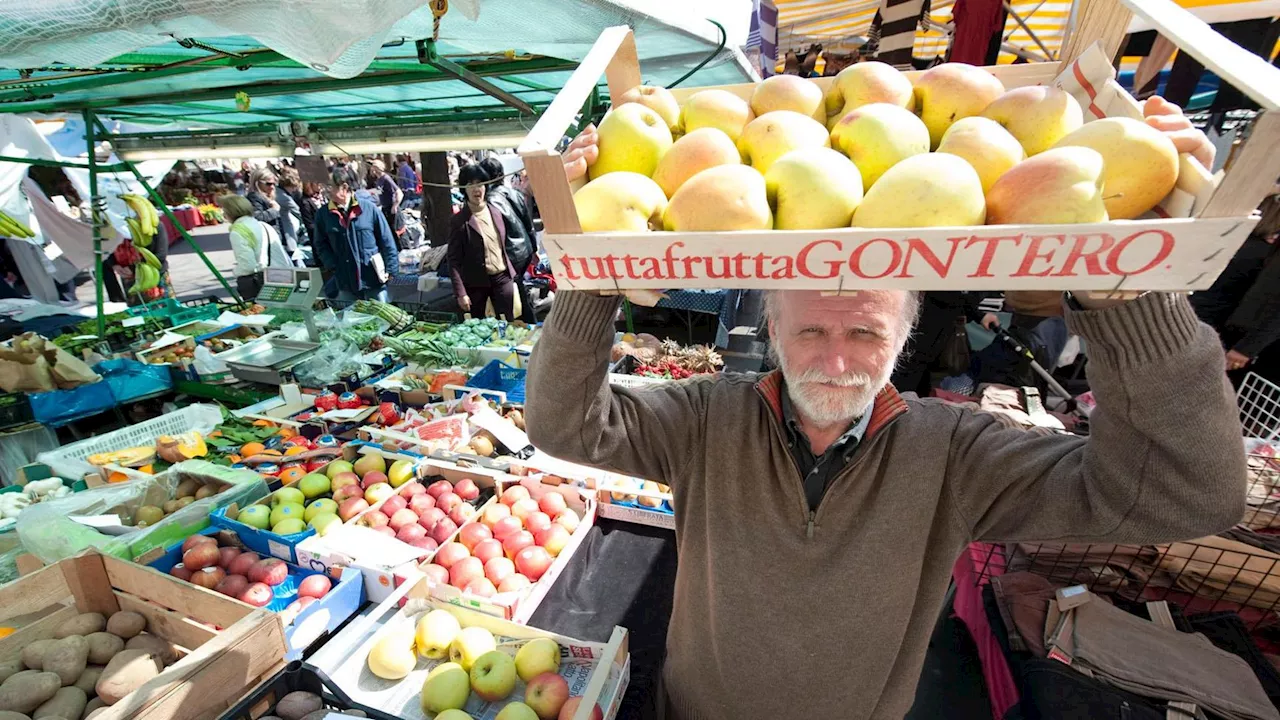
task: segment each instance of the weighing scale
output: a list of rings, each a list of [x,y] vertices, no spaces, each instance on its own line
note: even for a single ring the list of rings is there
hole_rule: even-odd
[[[318,334],[315,323],[313,306],[323,287],[323,279],[319,268],[292,268],[269,267],[264,270],[264,283],[255,301],[269,310],[273,308],[297,310],[303,316],[310,340],[318,343]]]

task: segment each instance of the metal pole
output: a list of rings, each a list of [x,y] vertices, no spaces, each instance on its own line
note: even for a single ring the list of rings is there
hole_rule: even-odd
[[[105,199],[99,195],[94,132],[96,121],[93,110],[84,110],[83,115],[85,127],[85,136],[88,152],[88,177],[90,197],[91,220],[95,266],[95,289],[97,316],[97,335],[100,340],[105,337],[104,294],[104,267],[102,247],[102,224],[107,222]]]

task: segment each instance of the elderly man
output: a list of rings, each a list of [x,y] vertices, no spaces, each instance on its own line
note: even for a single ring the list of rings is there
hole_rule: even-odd
[[[1246,470],[1234,400],[1225,381],[1223,356],[1213,330],[1197,321],[1185,296],[1153,292],[1125,302],[1064,296],[1067,323],[1090,347],[1090,382],[1098,400],[1090,437],[1036,435],[1004,427],[989,414],[898,394],[888,380],[909,335],[919,302],[914,292],[864,291],[848,297],[798,291],[771,293],[767,317],[780,370],[761,376],[723,375],[633,389],[613,388],[605,378],[620,298],[571,291],[560,293],[529,365],[527,411],[531,440],[551,455],[668,484],[673,490],[679,563],[663,674],[670,717],[683,719],[794,718],[901,719],[911,706],[931,630],[942,604],[954,561],[968,543],[1019,541],[1154,543],[1198,537],[1230,527],[1243,516]],[[565,157],[570,176],[584,169],[591,155],[580,141]]]

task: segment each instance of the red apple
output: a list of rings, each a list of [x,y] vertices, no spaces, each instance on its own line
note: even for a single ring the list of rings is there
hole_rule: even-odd
[[[398,491],[398,495],[408,498],[412,498],[417,496],[426,494],[426,488],[417,482],[410,482],[401,486]]]
[[[225,570],[216,566],[211,566],[193,572],[189,582],[211,590],[213,590],[226,577]]]
[[[388,520],[388,525],[393,529],[398,531],[403,527],[410,525],[418,526],[418,516],[412,509],[404,508],[395,512]]]
[[[500,498],[500,502],[508,506],[510,506],[516,502],[523,499],[528,499],[531,497],[528,489],[520,485],[513,485],[503,490]]]
[[[458,530],[457,526],[451,519],[445,518],[435,524],[431,530],[429,535],[438,543],[444,543]]]
[[[387,483],[388,479],[385,473],[378,471],[370,471],[364,475],[360,485],[366,490],[373,485],[380,483]]]
[[[267,558],[258,561],[250,569],[247,576],[249,581],[253,583],[263,583],[270,586],[274,586],[282,584],[288,576],[288,566],[282,561],[275,558]]]
[[[343,522],[347,522],[369,508],[367,501],[361,496],[357,496],[348,498],[340,504],[339,511],[339,516]]]
[[[452,512],[455,508],[462,504],[462,500],[459,496],[452,492],[448,492],[440,494],[436,499],[436,506],[448,513]]]
[[[539,509],[550,517],[554,517],[568,508],[565,497],[557,491],[550,491],[543,495],[538,501]]]
[[[306,597],[322,598],[332,589],[332,583],[328,577],[322,574],[316,574],[305,577],[299,585],[298,590],[298,595]]]
[[[557,720],[560,711],[570,697],[570,690],[567,680],[556,672],[545,672],[530,679],[527,685],[524,699],[526,704],[533,709],[541,720]]]
[[[373,531],[388,537],[394,538],[396,535],[396,531],[389,527],[384,525],[376,528],[372,528]]]
[[[497,593],[495,585],[488,579],[482,577],[471,580],[464,589],[465,593],[479,597],[486,598],[491,597]]]
[[[435,507],[435,499],[424,493],[411,496],[408,502],[408,508],[420,515],[424,511]]]
[[[212,543],[216,548],[217,542],[214,538],[207,535],[196,534],[188,537],[183,541],[181,549],[182,553],[184,554],[197,544]]]
[[[238,548],[230,547],[223,547],[219,549],[220,558],[217,565],[225,569],[230,566],[229,565],[241,552]]]
[[[237,598],[246,590],[249,585],[249,581],[245,576],[237,574],[228,574],[213,588],[215,591],[233,598]]]
[[[315,473],[320,471],[331,462],[327,459],[315,459],[306,463],[306,469],[308,473]]]
[[[359,498],[363,499],[364,495],[364,491],[360,488],[358,484],[351,484],[337,489],[333,491],[332,496],[333,500],[341,506],[347,500],[353,498]]]
[[[506,577],[499,583],[498,587],[499,593],[518,591],[528,587],[532,584],[527,577],[517,572]]]
[[[478,558],[466,557],[457,561],[449,568],[450,578],[449,583],[459,589],[464,589],[472,580],[485,578],[483,564]]]
[[[504,552],[507,557],[514,559],[519,552],[525,548],[535,545],[535,539],[532,533],[525,530],[521,530],[507,536],[503,541]]]
[[[488,527],[480,523],[472,523],[462,526],[459,537],[459,541],[468,548],[468,550],[474,551],[475,546],[481,541],[492,537],[492,534]]]
[[[453,492],[460,496],[465,501],[471,501],[477,499],[480,493],[479,489],[475,482],[469,478],[463,478],[456,483],[453,488]]]
[[[524,519],[524,528],[535,535],[553,524],[550,516],[542,511],[532,513]]]
[[[544,548],[536,546],[524,547],[515,557],[515,564],[519,572],[535,583],[549,569],[553,561],[551,555]]]
[[[270,586],[260,582],[254,582],[247,587],[239,597],[240,601],[259,607],[264,607],[269,604],[273,599],[273,592]]]
[[[583,699],[580,695],[569,698],[561,708],[556,720],[573,720]],[[601,709],[598,704],[594,704],[588,718],[591,720],[603,720],[603,714]]]
[[[471,505],[464,502],[455,507],[449,512],[448,517],[461,527],[475,515],[476,511]]]
[[[419,524],[430,532],[434,527],[438,523],[442,520],[446,519],[446,513],[436,507],[431,507],[419,513]]]
[[[438,499],[439,496],[448,492],[452,492],[453,488],[452,484],[447,480],[442,479],[433,483],[427,487],[426,491],[428,495]]]
[[[420,525],[415,522],[404,525],[397,529],[396,536],[398,540],[407,544],[414,544],[414,540],[425,539],[429,539],[427,531]]]
[[[501,541],[492,538],[483,540],[476,544],[472,552],[474,556],[486,562],[495,557],[503,557],[503,549]]]
[[[182,554],[182,564],[192,572],[208,567],[217,566],[222,556],[216,543],[198,543]]]
[[[249,570],[260,558],[258,554],[253,552],[243,552],[232,560],[226,569],[229,575],[240,575],[247,576]]]
[[[192,571],[184,566],[182,563],[178,563],[173,566],[169,572],[169,574],[182,580],[189,581],[192,576]]]
[[[408,507],[408,500],[398,494],[385,499],[379,509],[389,517],[394,516],[397,512]],[[416,523],[416,511],[414,519]]]
[[[512,515],[522,520],[522,521],[531,514],[539,511],[538,503],[531,498],[526,498],[517,501],[510,506]]]
[[[453,564],[471,555],[465,546],[457,542],[448,542],[440,545],[438,550],[434,558],[434,562],[447,570],[451,568]]]
[[[448,570],[442,566],[434,563],[431,563],[420,568],[426,577],[432,582],[438,584],[448,584],[449,576]]]
[[[510,509],[507,505],[496,503],[487,506],[484,510],[482,516],[482,522],[492,529],[497,522],[502,519],[510,516]]]
[[[359,522],[367,527],[377,528],[389,525],[389,518],[379,510],[371,510],[360,517]]]
[[[429,552],[434,551],[438,548],[438,544],[430,537],[424,536],[413,540],[407,541],[411,546],[425,550]]]
[[[521,520],[513,516],[501,519],[490,528],[495,538],[502,540],[508,536],[523,529],[523,524]]]
[[[546,549],[549,554],[554,557],[558,556],[563,550],[568,543],[571,537],[569,531],[560,525],[554,524],[535,536],[535,541],[537,545]]]
[[[571,534],[575,532],[580,523],[580,519],[576,512],[571,509],[567,509],[554,518],[554,522],[564,527]]]
[[[494,557],[484,563],[485,577],[497,586],[507,577],[515,573],[515,567],[513,561],[505,557]]]

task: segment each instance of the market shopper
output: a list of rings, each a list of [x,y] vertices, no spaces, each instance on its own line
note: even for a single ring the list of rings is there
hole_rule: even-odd
[[[466,202],[462,210],[453,217],[453,227],[448,246],[448,260],[455,296],[462,311],[481,318],[485,315],[487,302],[492,301],[496,317],[514,320],[515,289],[513,265],[506,250],[507,230],[502,212],[486,201],[489,174],[479,164],[471,163],[460,169],[458,182],[465,188]]]
[[[1090,347],[1090,381],[1097,399],[1090,437],[1037,435],[1005,427],[989,414],[925,399],[903,399],[888,381],[918,311],[919,297],[904,291],[864,291],[850,297],[795,291],[771,293],[767,317],[779,370],[762,376],[722,375],[633,389],[610,385],[606,374],[621,298],[569,290],[560,292],[529,364],[526,408],[530,440],[555,457],[669,484],[674,495],[678,566],[663,677],[669,718],[902,718],[912,704],[925,652],[956,558],[970,542],[1158,543],[1209,535],[1237,523],[1244,511],[1246,470],[1235,403],[1223,377],[1223,355],[1213,330],[1198,322],[1184,295],[1156,292],[1123,302],[1063,295],[1067,325]]]
[[[403,192],[390,175],[386,172],[385,165],[382,160],[374,160],[370,163],[369,174],[373,184],[373,189],[378,189],[378,199],[380,208],[389,226],[398,239],[404,228],[403,217],[400,210],[400,206],[403,199]]]
[[[222,209],[227,220],[230,224],[229,237],[235,263],[234,271],[238,293],[243,301],[251,301],[256,298],[264,282],[263,270],[270,265],[279,265],[286,260],[278,234],[273,227],[256,219],[254,215],[254,207],[247,197],[229,194],[218,197],[216,202]]]
[[[253,207],[253,217],[260,222],[270,225],[281,235],[281,208],[276,198],[276,190],[279,184],[276,174],[268,168],[259,168],[252,172],[246,197]]]
[[[388,300],[387,281],[399,271],[398,252],[394,237],[383,215],[369,197],[357,197],[346,173],[335,171],[329,191],[329,202],[316,213],[313,252],[319,267],[331,274],[337,290],[337,302],[345,305],[360,299]]]
[[[506,173],[501,161],[491,155],[479,163],[489,176],[489,182],[486,192],[486,201],[502,212],[507,233],[505,247],[513,267],[515,287],[521,302],[521,320],[531,324],[536,322],[534,310],[525,279],[525,274],[535,255],[535,244],[536,232],[527,199],[523,192],[507,185],[504,181]]]

